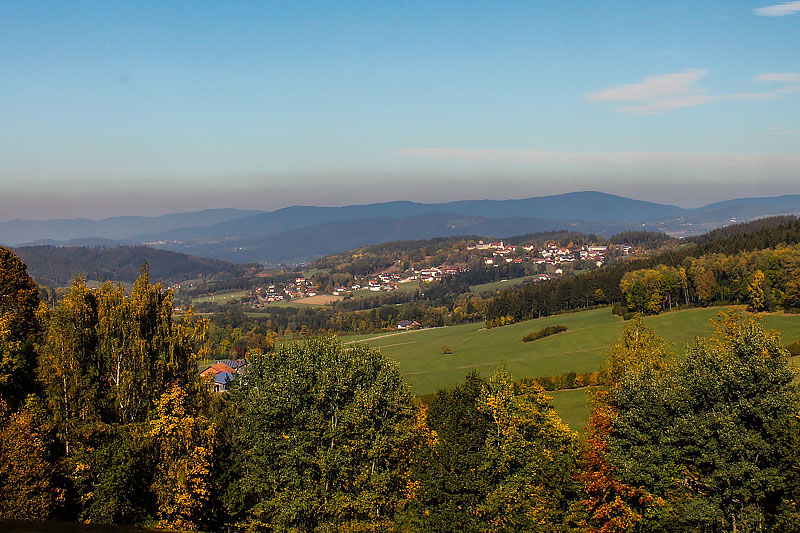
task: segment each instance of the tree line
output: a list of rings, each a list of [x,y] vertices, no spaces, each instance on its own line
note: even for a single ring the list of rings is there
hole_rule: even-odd
[[[751,251],[742,251],[733,255],[717,253],[686,259],[677,267],[661,265],[651,269],[642,269],[627,273],[623,277],[620,285],[628,312],[655,314],[682,303],[707,305],[732,303],[737,304],[747,304],[751,311],[772,311],[778,306],[791,311],[800,308],[800,245],[782,245],[775,248]]]
[[[792,217],[776,217],[751,223],[730,227],[698,244],[689,242],[678,247],[648,258],[624,262],[575,276],[564,277],[547,282],[508,288],[488,303],[486,320],[497,320],[503,317],[510,317],[515,321],[550,315],[593,306],[627,302],[627,295],[623,288],[623,279],[630,281],[645,276],[633,272],[652,270],[664,273],[664,280],[669,283],[670,289],[659,295],[666,297],[650,306],[654,313],[656,307],[662,308],[689,300],[685,292],[674,290],[675,269],[691,267],[692,261],[714,254],[730,256],[745,252],[774,248],[780,245],[792,246],[800,243],[800,221]],[[699,276],[698,281],[702,287],[698,299],[704,304],[714,299],[704,298],[703,276],[709,277],[707,273]],[[637,295],[634,307],[638,310],[647,307],[649,302],[643,302]],[[682,281],[678,279],[678,285],[683,289]]]

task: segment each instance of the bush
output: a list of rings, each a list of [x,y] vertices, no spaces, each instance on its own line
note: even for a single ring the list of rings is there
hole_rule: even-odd
[[[792,357],[800,355],[800,342],[794,342],[786,346],[786,350],[788,350],[790,355]]]
[[[529,385],[533,383],[537,384],[547,391],[553,391],[586,387],[595,387],[609,384],[609,378],[606,371],[599,371],[579,373],[571,371],[550,376],[531,378],[523,378],[516,383],[522,386]]]
[[[613,304],[612,310],[612,314],[615,315],[622,316],[628,312],[627,306],[622,303],[617,303]]]
[[[540,330],[536,332],[532,332],[523,337],[522,341],[527,343],[547,337],[565,331],[569,328],[563,325],[555,325],[553,326],[549,326]]]

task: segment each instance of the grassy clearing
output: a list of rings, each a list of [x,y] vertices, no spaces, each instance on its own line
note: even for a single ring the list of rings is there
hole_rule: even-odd
[[[329,306],[321,299],[313,299],[317,296],[314,297],[294,299],[290,300],[282,300],[263,304],[265,309],[269,309],[271,307],[313,307],[320,308]],[[330,296],[330,298],[338,298],[336,297]]]
[[[470,286],[470,290],[474,293],[479,294],[488,292],[492,292],[509,287],[521,284],[532,279],[531,277],[525,277],[521,278],[515,278]]]
[[[211,302],[219,304],[223,304],[235,298],[240,298],[247,295],[249,291],[243,290],[244,291],[239,291],[224,293],[213,295],[195,298],[193,299],[193,303],[206,303]]]
[[[423,283],[422,287],[419,282],[410,282],[397,284],[396,292],[412,293],[418,290],[424,291],[425,287]],[[387,292],[381,291],[371,291],[368,289],[360,289],[352,292],[352,298],[367,298],[387,294]]]
[[[360,289],[352,292],[352,298],[356,299],[374,297],[385,293],[382,292],[374,291],[374,292],[367,289]]]
[[[413,293],[419,290],[419,291],[424,292],[426,288],[429,284],[423,282],[415,281],[411,281],[406,283],[399,283],[396,290],[399,292]]]
[[[583,389],[565,390],[550,392],[547,394],[552,397],[552,403],[564,422],[574,431],[582,432],[590,414],[590,409],[588,401],[589,389]]]
[[[514,379],[527,377],[548,376],[570,371],[583,372],[599,370],[609,345],[618,337],[624,322],[607,308],[533,320],[487,330],[482,323],[423,330],[345,337],[342,342],[364,342],[377,347],[387,356],[395,360],[415,394],[428,394],[463,381],[465,375],[474,369],[487,376],[497,368],[504,366]],[[696,336],[709,336],[713,330],[711,321],[721,308],[708,308],[672,312],[645,319],[646,324],[670,342],[675,353],[680,354]],[[576,391],[561,391],[553,394],[559,411],[572,427],[581,426],[588,410],[585,405],[579,409]],[[800,339],[800,315],[769,314],[761,318],[767,328],[780,330],[785,344]],[[568,326],[568,332],[524,344],[521,339],[527,333],[557,324]],[[454,353],[446,355],[441,353],[443,344],[450,346]]]

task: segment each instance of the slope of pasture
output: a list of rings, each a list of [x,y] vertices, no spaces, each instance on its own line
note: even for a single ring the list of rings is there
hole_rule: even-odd
[[[523,277],[519,278],[515,278],[480,284],[470,286],[471,292],[478,294],[489,292],[493,292],[513,286],[519,285],[525,282],[530,281],[534,278],[531,277]]]
[[[366,336],[343,340],[363,340],[381,349],[382,353],[397,361],[403,374],[416,394],[426,394],[462,381],[465,375],[474,369],[485,375],[491,374],[496,367],[504,366],[514,378],[550,375],[572,370],[589,371],[597,368],[608,345],[618,335],[622,322],[620,318],[612,315],[608,308],[581,313],[576,313],[544,318],[487,330],[483,323],[428,329],[375,337]],[[521,339],[526,333],[556,324],[562,324],[570,328],[567,332],[530,343],[523,343]],[[440,352],[445,344],[453,350],[451,354],[444,355]]]
[[[201,297],[194,298],[192,303],[212,303],[223,304],[235,298],[238,299],[248,295],[248,290],[238,290],[240,291],[235,291],[210,295]]]
[[[570,371],[583,372],[599,370],[609,345],[617,338],[624,323],[619,317],[612,315],[609,308],[542,318],[487,330],[482,323],[380,335],[368,335],[342,338],[344,342],[366,342],[381,349],[382,353],[395,360],[416,394],[427,394],[462,381],[465,375],[473,369],[487,376],[503,365],[514,379],[527,377],[548,376]],[[697,336],[708,336],[712,331],[711,321],[721,309],[707,308],[672,312],[644,319],[646,324],[671,343],[674,352],[679,353]],[[800,316],[776,313],[763,316],[762,321],[766,327],[780,331],[786,344],[800,339]],[[557,324],[568,326],[568,331],[530,343],[522,343],[524,334]],[[452,348],[452,353],[445,355],[441,353],[444,344]]]
[[[572,430],[582,432],[590,414],[589,399],[589,392],[587,388],[582,389],[562,390],[547,393],[552,397],[552,404],[562,419]]]

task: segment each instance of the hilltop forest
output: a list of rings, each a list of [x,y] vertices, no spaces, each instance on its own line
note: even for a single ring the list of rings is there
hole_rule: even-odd
[[[798,307],[796,279],[800,271],[797,255],[800,249],[800,220],[790,217],[777,217],[718,230],[687,244],[641,260],[622,263],[577,276],[561,278],[551,282],[506,289],[487,304],[486,320],[496,322],[501,319],[518,321],[598,305],[620,304],[617,311],[630,317],[633,312],[651,314],[682,305],[746,304],[753,310],[768,310],[779,306],[792,311]]]

